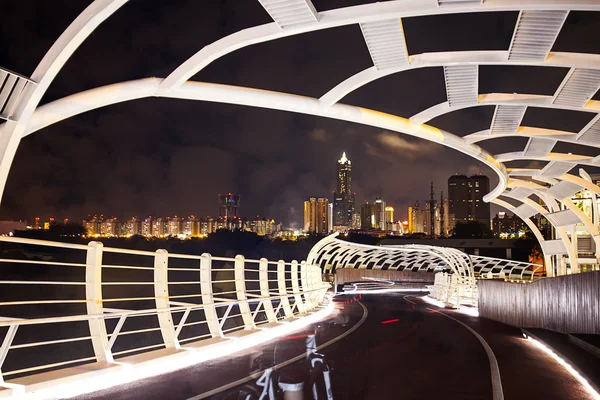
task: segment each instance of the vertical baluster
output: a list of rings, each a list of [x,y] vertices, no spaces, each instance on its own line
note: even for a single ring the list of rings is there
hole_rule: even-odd
[[[205,253],[201,255],[200,270],[200,282],[202,302],[205,305],[203,309],[210,332],[212,337],[223,337],[223,335],[213,298],[212,272],[212,255]]]
[[[166,348],[180,348],[180,344],[175,335],[175,329],[171,312],[162,310],[169,310],[170,304],[168,282],[168,252],[162,249],[158,249],[154,258],[154,286],[156,307],[158,311],[157,314],[159,325],[164,343]]]
[[[245,275],[244,271],[245,267],[245,257],[242,255],[237,255],[235,258],[234,276],[235,280],[236,295],[239,302],[239,308],[244,324],[246,330],[255,329],[256,327],[254,323],[250,307],[247,299]]]
[[[102,268],[103,246],[101,242],[92,241],[88,245],[86,257],[86,305],[88,315],[103,315],[102,280]],[[109,342],[105,322],[103,318],[94,318],[88,320],[94,353],[98,362],[115,362],[109,347]]]
[[[275,322],[277,321],[275,313],[273,307],[269,290],[268,265],[268,260],[262,257],[259,261],[259,278],[260,284],[261,296],[263,300],[263,305],[267,318],[268,322]]]
[[[283,260],[279,260],[277,266],[278,293],[282,297],[280,299],[285,316],[287,318],[292,316],[292,312],[288,297],[287,296],[287,292],[285,278],[285,263]]]
[[[298,265],[298,261],[293,260],[291,264],[291,273],[292,289],[294,294],[295,304],[298,313],[305,313],[305,308],[302,299],[300,284],[300,277]]]

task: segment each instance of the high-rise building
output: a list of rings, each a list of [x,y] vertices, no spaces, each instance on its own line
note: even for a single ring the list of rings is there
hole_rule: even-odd
[[[385,220],[386,230],[397,230],[397,228],[395,229],[390,226],[394,223],[394,208],[390,206],[386,206],[388,207],[385,207]]]
[[[132,217],[132,218],[126,221],[122,224],[121,229],[121,236],[130,236],[139,235],[141,231],[141,224],[139,220],[135,217]]]
[[[420,202],[416,201],[414,205],[408,207],[408,222],[407,233],[424,233],[428,216],[427,210],[421,208]]]
[[[457,223],[469,221],[470,208],[469,203],[469,178],[465,175],[457,174],[452,176],[448,180],[448,190],[449,212],[455,216],[455,220]]]
[[[339,161],[338,159],[337,174],[337,189],[333,194],[333,225],[335,230],[344,229],[349,229],[352,225],[352,220],[354,212],[354,207],[355,197],[352,191],[352,171],[351,162],[346,156],[345,151]]]
[[[385,230],[386,215],[385,211],[386,207],[386,202],[381,198],[377,197],[375,201],[376,211],[375,225],[374,228],[381,230]]]
[[[152,235],[152,219],[153,218],[149,217],[142,221],[141,228],[141,235],[147,237],[153,236]]]
[[[360,211],[361,229],[365,230],[372,229],[377,229],[377,204],[367,202],[360,205]]]
[[[114,237],[119,235],[120,229],[120,224],[117,219],[118,218],[111,218],[104,220],[101,224],[101,236],[110,237]]]
[[[304,202],[304,231],[312,233],[323,234],[327,234],[329,231],[329,203],[328,199],[324,198],[315,199],[314,197]]]
[[[219,218],[226,220],[231,220],[239,218],[240,195],[236,194],[227,193],[227,194],[218,194],[219,211]]]
[[[490,219],[491,215],[490,210],[490,203],[483,201],[483,197],[489,192],[489,178],[484,175],[474,175],[469,178],[469,194],[470,212],[469,219],[480,222],[490,227]]]
[[[166,221],[162,218],[157,218],[152,220],[152,236],[155,237],[161,237],[165,236],[167,231],[166,226]]]
[[[167,230],[166,234],[173,237],[178,236],[181,232],[181,225],[182,219],[176,216],[173,218],[167,218]]]
[[[95,215],[94,217],[83,221],[83,224],[86,230],[86,235],[90,237],[96,236],[100,236],[101,234],[101,228],[102,220],[97,218]]]
[[[354,212],[353,214],[352,229],[361,229],[361,216],[360,212]]]
[[[483,201],[483,197],[489,192],[489,178],[484,175],[474,175],[470,177],[463,175],[453,175],[448,180],[448,191],[449,213],[454,215],[455,223],[463,223],[469,221],[477,221],[483,223],[489,227],[490,225],[490,204]]]

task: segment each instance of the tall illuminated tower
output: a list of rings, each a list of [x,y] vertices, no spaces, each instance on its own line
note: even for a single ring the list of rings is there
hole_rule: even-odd
[[[352,171],[351,162],[346,156],[345,151],[339,161],[338,159],[337,178],[337,189],[334,193],[333,204],[333,221],[334,229],[341,230],[351,229],[353,220],[355,195],[352,190]]]

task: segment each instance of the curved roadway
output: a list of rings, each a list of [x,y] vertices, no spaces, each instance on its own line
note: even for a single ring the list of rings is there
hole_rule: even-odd
[[[274,350],[279,352],[277,363],[282,361],[282,348],[288,360],[304,353],[304,334],[313,332],[316,328],[319,345],[328,344],[319,351],[324,353],[331,368],[334,399],[498,399],[498,390],[493,396],[490,360],[481,342],[467,326],[479,334],[496,358],[501,378],[501,391],[505,399],[591,399],[583,387],[555,361],[522,338],[520,330],[495,322],[441,309],[426,302],[418,295],[402,293],[350,295],[336,296],[337,308],[336,315],[320,324],[319,328],[313,327],[228,359],[203,364],[127,385],[87,395],[85,399],[225,399],[243,385],[253,384],[257,378],[252,376],[251,360],[260,354],[263,365],[272,366]]]

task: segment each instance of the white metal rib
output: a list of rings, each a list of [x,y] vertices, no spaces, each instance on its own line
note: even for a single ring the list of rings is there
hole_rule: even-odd
[[[367,23],[361,23],[360,27],[375,67],[379,70],[391,68],[396,68],[407,65],[409,63],[403,27],[400,19],[385,20]]]
[[[569,72],[554,95],[553,104],[575,107],[583,107],[594,95],[600,87],[600,71],[591,69],[573,68]]]
[[[533,10],[531,11],[521,11],[514,32],[509,51],[508,60],[544,60],[548,55],[564,23],[569,12],[564,10],[552,11]]]
[[[506,135],[511,135],[517,132],[527,108],[526,106],[518,106],[498,105],[495,110],[491,125],[490,132],[491,135],[499,134]]]
[[[318,22],[318,14],[311,1],[312,0],[258,0],[272,18],[282,29],[291,26],[306,23]]]
[[[450,107],[457,106],[472,105],[476,105],[478,101],[478,65],[458,65],[454,66],[444,66],[444,73],[448,102]]]
[[[524,151],[524,156],[541,157],[545,157],[550,153],[557,142],[557,140],[545,138],[534,138],[530,138],[526,147]]]

